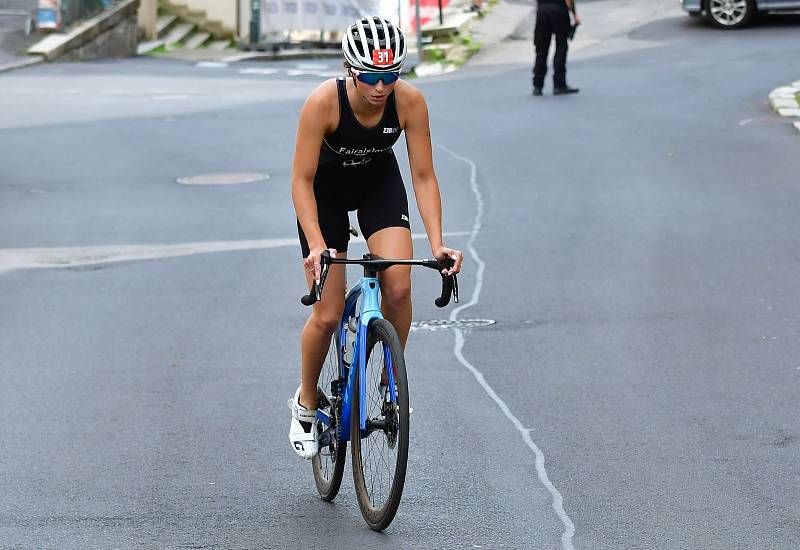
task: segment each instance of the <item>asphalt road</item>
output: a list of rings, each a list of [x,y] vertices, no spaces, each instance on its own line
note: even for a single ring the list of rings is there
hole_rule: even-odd
[[[309,465],[296,458],[287,441],[287,399],[297,384],[298,334],[307,314],[297,299],[304,292],[288,184],[297,109],[328,68],[309,63],[295,73],[240,73],[272,65],[242,64],[214,68],[150,59],[35,67],[0,75],[0,486],[0,547],[5,548],[654,548],[797,548],[800,544],[798,300],[798,136],[766,107],[766,94],[800,74],[797,18],[778,18],[734,34],[715,31],[675,11],[584,47],[571,59],[569,80],[583,91],[572,98],[530,97],[529,43],[519,39],[497,46],[517,53],[497,63],[489,54],[455,74],[416,82],[428,98],[439,180],[444,194],[446,241],[467,251],[460,310],[434,308],[438,280],[428,272],[415,275],[415,319],[486,318],[497,324],[465,333],[414,331],[407,350],[414,413],[410,475],[398,517],[385,534],[370,533],[359,516],[348,467],[341,494],[332,506],[316,499]],[[267,181],[227,186],[183,186],[175,178],[221,172],[267,173]]]

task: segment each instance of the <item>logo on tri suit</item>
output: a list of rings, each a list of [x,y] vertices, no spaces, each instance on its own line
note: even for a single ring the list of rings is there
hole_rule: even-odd
[[[366,164],[372,160],[371,157],[363,157],[359,158],[350,160],[345,160],[341,163],[343,167],[352,167]]]
[[[396,127],[384,127],[383,129],[383,133],[386,134],[390,134],[397,133],[401,130],[400,129]]]

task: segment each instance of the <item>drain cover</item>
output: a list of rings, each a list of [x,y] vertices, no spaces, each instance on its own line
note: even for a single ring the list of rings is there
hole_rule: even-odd
[[[262,173],[219,173],[191,176],[178,178],[177,183],[185,185],[232,185],[256,182],[269,179],[269,175]]]
[[[496,320],[482,319],[468,319],[446,320],[438,320],[416,321],[411,323],[411,331],[419,331],[423,330],[432,331],[437,331],[458,328],[458,329],[477,328],[491,325],[496,323]]]

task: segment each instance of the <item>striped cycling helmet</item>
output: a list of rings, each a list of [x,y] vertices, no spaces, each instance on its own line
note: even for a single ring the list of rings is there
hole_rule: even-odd
[[[370,16],[360,19],[346,29],[342,38],[342,48],[346,63],[356,70],[371,72],[399,71],[406,57],[406,41],[402,31],[390,21],[379,16]]]

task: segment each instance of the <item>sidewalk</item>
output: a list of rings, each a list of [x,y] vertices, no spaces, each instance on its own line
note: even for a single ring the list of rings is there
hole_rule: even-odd
[[[12,16],[0,16],[0,72],[41,62],[41,58],[29,56],[24,53],[27,49],[41,38],[35,32],[28,36],[25,35],[24,28],[24,21],[22,17]]]

